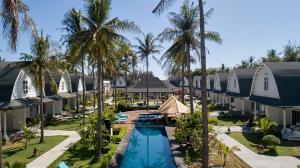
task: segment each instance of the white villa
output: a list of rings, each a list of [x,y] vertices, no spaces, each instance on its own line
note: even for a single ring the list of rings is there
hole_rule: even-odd
[[[194,96],[199,97],[201,97],[201,76],[194,76],[193,81],[194,95]]]
[[[227,89],[227,85],[229,73],[217,73],[214,75],[213,90],[210,94],[211,94],[211,99],[219,104],[225,105],[228,104],[229,100],[228,96],[226,94]]]
[[[184,85],[181,80],[179,87],[182,88],[180,87],[184,86],[184,90],[185,94],[189,94],[189,82],[187,77],[184,77]]]
[[[230,96],[229,107],[229,108],[233,110],[240,111],[244,114],[246,113],[244,112],[250,112],[253,105],[253,104],[249,99],[252,82],[255,71],[254,69],[235,69],[230,72],[228,79],[227,90],[227,95]]]

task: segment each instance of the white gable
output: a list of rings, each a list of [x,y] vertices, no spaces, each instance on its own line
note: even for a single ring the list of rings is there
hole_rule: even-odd
[[[201,76],[194,76],[193,83],[193,87],[196,88],[201,88]]]
[[[118,87],[126,87],[126,85],[125,78],[121,76],[117,78],[115,82],[115,86]]]
[[[71,88],[70,79],[68,74],[67,71],[66,71],[61,78],[59,85],[58,93],[64,93],[71,92]]]
[[[216,73],[214,80],[214,83],[213,90],[220,91],[221,91],[221,86],[219,77]]]
[[[279,95],[276,82],[272,72],[265,64],[264,64],[259,67],[254,76],[251,89],[251,95],[260,96],[264,97],[275,98],[279,99],[280,98]],[[265,78],[269,79],[268,80],[268,89],[266,90],[265,91],[264,84]]]
[[[240,90],[237,76],[235,72],[233,70],[230,74],[229,78],[228,79],[227,92],[238,93],[240,93]]]
[[[80,77],[78,83],[78,89],[77,87],[78,91],[83,91],[83,84],[82,77]]]
[[[189,82],[187,78],[188,77],[184,77],[184,87],[188,87],[189,86]],[[182,86],[182,80],[180,83],[180,86]]]
[[[208,75],[206,81],[207,85],[207,89],[210,90],[211,89],[210,82],[210,77]]]
[[[22,69],[19,74],[16,80],[14,85],[12,94],[11,99],[11,100],[25,98],[31,97],[35,97],[39,96],[39,94],[37,88],[36,88],[32,77],[26,72]]]

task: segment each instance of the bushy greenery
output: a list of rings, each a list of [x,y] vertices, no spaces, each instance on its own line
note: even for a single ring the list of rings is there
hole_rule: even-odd
[[[121,129],[120,127],[117,135],[113,135],[111,138],[112,143],[117,143],[121,142],[122,138],[126,135],[127,129],[127,127],[121,127]]]
[[[217,125],[218,123],[218,119],[215,117],[209,117],[208,119],[208,123],[213,125]]]
[[[24,134],[24,140],[25,138],[24,144],[24,148],[27,149],[28,142],[37,136],[34,135],[38,132],[33,131],[32,128],[28,127],[26,127],[26,125],[20,122],[21,129]]]
[[[262,117],[264,118],[260,118],[258,124],[259,127],[261,132],[265,135],[271,134],[275,134],[277,130],[277,125],[276,123],[271,121],[268,117]]]
[[[215,102],[212,102],[208,103],[208,109],[209,111],[213,111],[217,110],[217,104]]]
[[[128,104],[127,105],[125,101],[120,101],[117,105],[116,110],[117,112],[121,111],[122,112],[129,111],[131,108]]]
[[[279,138],[273,135],[265,135],[262,139],[263,144],[271,149],[275,149],[275,147],[281,144],[281,142]]]
[[[26,164],[27,163],[18,161],[11,163],[10,164],[7,160],[4,164],[4,168],[26,168]]]

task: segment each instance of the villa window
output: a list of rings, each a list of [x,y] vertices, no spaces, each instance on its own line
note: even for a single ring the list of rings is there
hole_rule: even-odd
[[[264,77],[264,91],[268,91],[269,89],[269,84],[268,77]]]
[[[61,85],[62,83],[62,88],[60,89],[64,90],[65,88],[64,89],[65,85],[64,81],[62,81]]]
[[[23,93],[26,94],[28,93],[28,81],[27,80],[23,80]]]
[[[234,79],[234,88],[236,88],[236,79]]]

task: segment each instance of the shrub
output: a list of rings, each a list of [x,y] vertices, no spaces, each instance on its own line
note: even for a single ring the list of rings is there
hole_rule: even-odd
[[[124,101],[122,101],[118,103],[117,108],[116,107],[117,112],[122,111],[122,112],[127,111],[131,110],[130,109],[130,106],[125,103],[127,102]]]
[[[102,155],[101,160],[101,164],[100,168],[104,168],[108,167],[109,163],[115,152],[117,148],[117,145],[112,145],[112,146],[108,152],[106,154]]]
[[[214,102],[210,102],[208,105],[208,109],[209,111],[213,111],[217,109],[217,104]]]
[[[121,142],[125,135],[126,135],[127,129],[126,127],[121,127],[118,135],[113,135],[111,138],[112,143],[117,143]]]
[[[14,163],[9,163],[7,160],[4,164],[4,167],[9,168],[26,168],[26,163],[24,162],[18,161],[12,162]]]
[[[268,117],[262,117],[264,118],[260,118],[258,124],[259,127],[261,131],[264,135],[271,134],[275,133],[277,129],[277,125],[276,123],[271,121]]]
[[[274,148],[282,143],[281,142],[279,138],[273,135],[267,135],[263,137],[262,140],[263,144],[268,147],[272,149],[276,149]]]
[[[218,119],[215,117],[209,117],[208,119],[208,123],[213,125],[217,125],[218,123]]]

